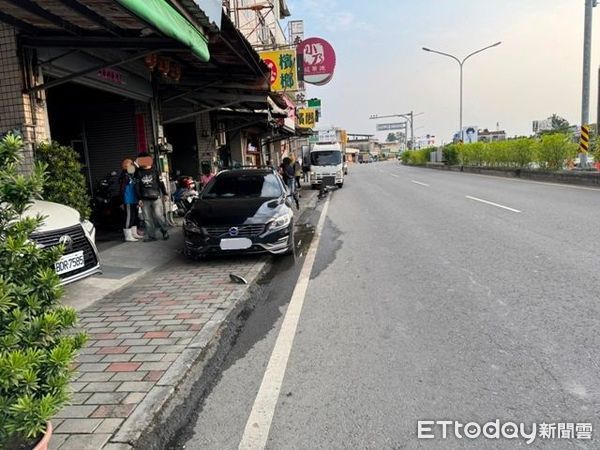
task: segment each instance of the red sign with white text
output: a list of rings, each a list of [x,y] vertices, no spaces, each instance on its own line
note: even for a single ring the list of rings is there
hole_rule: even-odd
[[[304,66],[304,82],[317,85],[322,85],[328,83],[332,78],[334,73],[336,62],[336,56],[333,47],[325,40],[321,38],[316,38],[312,37],[304,40],[298,47],[298,53],[303,54]]]

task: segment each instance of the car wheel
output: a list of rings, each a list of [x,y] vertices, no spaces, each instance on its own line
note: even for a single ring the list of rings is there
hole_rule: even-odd
[[[316,190],[319,189],[319,185],[313,184],[312,185],[312,190]]]
[[[343,182],[342,183],[338,183],[335,185],[339,188],[337,189],[342,189],[344,184]]]

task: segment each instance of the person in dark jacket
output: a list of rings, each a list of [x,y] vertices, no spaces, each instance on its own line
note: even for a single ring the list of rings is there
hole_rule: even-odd
[[[165,218],[163,202],[168,200],[167,190],[159,172],[153,163],[153,159],[148,153],[141,153],[136,160],[138,167],[136,174],[137,181],[136,188],[140,206],[142,207],[146,229],[144,241],[151,241],[156,240],[155,231],[157,227],[161,232],[164,240],[169,239],[168,226]]]
[[[122,161],[122,172],[119,178],[119,182],[122,205],[124,213],[124,225],[123,229],[125,242],[138,242],[136,241],[143,238],[137,234],[138,206],[138,199],[136,191],[136,184],[137,180],[135,176],[136,168],[132,159],[127,158]]]
[[[299,209],[299,202],[297,194],[296,186],[295,181],[295,172],[290,157],[285,157],[280,167],[279,172],[282,178],[294,200],[296,205],[297,209]]]

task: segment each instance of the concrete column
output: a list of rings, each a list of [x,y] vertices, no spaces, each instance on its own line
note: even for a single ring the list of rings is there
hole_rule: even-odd
[[[242,133],[238,130],[228,134],[228,142],[231,152],[232,163],[235,164],[237,163],[241,165],[245,164],[244,146]]]

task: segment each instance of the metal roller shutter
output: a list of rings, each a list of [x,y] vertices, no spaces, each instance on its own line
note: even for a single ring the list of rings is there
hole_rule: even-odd
[[[136,143],[135,110],[133,101],[125,101],[114,104],[100,105],[97,111],[85,118],[85,134],[93,183],[94,185],[112,171],[120,171],[122,160],[127,157],[132,158],[136,157]]]

